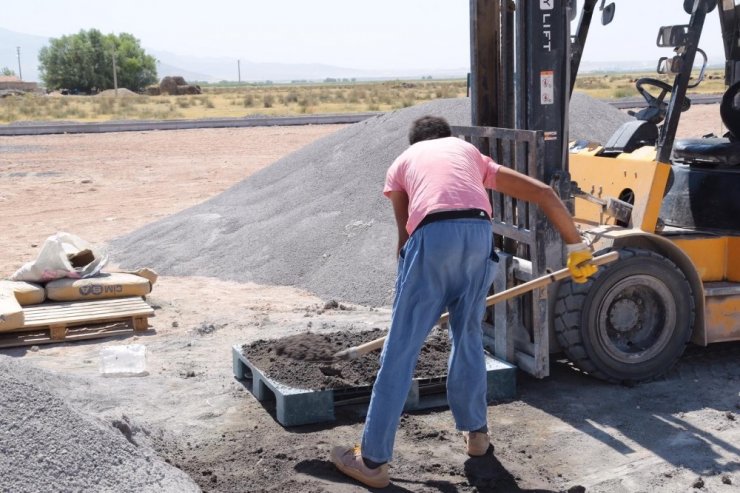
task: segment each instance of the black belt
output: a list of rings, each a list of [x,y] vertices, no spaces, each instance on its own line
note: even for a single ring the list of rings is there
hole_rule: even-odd
[[[490,221],[490,217],[486,211],[479,209],[466,209],[462,210],[442,211],[427,214],[417,227],[418,228],[436,221],[454,219],[481,219]]]

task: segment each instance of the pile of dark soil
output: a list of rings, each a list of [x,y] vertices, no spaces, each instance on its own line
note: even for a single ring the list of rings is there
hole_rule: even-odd
[[[326,356],[347,348],[368,342],[386,335],[388,331],[381,329],[372,330],[358,333],[346,332],[336,332],[324,334],[308,333],[272,340],[260,340],[248,345],[243,345],[243,353],[252,364],[272,380],[293,388],[320,390],[372,386],[379,368],[379,350],[354,360],[335,361],[327,360]],[[422,348],[413,378],[422,379],[444,377],[447,372],[447,365],[450,349],[450,342],[446,331],[435,328]]]

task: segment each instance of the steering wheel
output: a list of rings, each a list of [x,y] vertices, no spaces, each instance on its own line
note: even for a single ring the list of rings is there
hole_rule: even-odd
[[[651,78],[641,78],[636,81],[636,89],[648,104],[648,108],[641,110],[636,116],[637,119],[660,123],[664,118],[668,108],[668,103],[665,102],[666,95],[672,92],[672,86],[669,84],[660,80]],[[686,111],[691,107],[691,102],[689,98],[685,96],[681,111]],[[657,97],[648,92],[646,86],[660,89],[660,93]]]

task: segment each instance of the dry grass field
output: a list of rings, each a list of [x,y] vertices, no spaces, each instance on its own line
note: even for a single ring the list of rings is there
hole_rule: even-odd
[[[462,97],[466,95],[466,82],[461,80],[447,81],[397,81],[345,84],[338,83],[314,84],[277,84],[218,86],[204,86],[202,95],[160,96],[129,95],[116,97],[99,95],[95,96],[53,96],[31,95],[0,98],[0,123],[31,120],[47,121],[51,120],[98,121],[138,119],[188,119],[261,116],[279,116],[307,114],[346,113],[373,111],[386,111],[403,108],[434,99]]]
[[[52,96],[32,94],[0,98],[0,123],[10,123],[18,121],[78,121],[83,122],[149,119],[163,120],[261,116],[282,116],[308,114],[348,113],[399,109],[435,99],[465,97],[467,93],[466,80],[430,80],[404,81],[301,83],[281,84],[204,85],[202,95],[163,96],[123,95],[126,91],[121,91],[118,97],[102,96]],[[616,99],[638,95],[635,89],[635,81],[641,77],[652,77],[668,81],[668,77],[645,73],[605,74],[585,74],[578,78],[576,89],[598,99]],[[721,94],[724,90],[724,80],[720,71],[709,71],[704,82],[690,92]]]
[[[638,96],[635,86],[636,80],[646,77],[661,80],[672,84],[672,78],[664,75],[657,75],[653,72],[647,73],[616,73],[580,75],[576,83],[576,90],[583,92],[597,99],[617,99],[628,97]],[[704,79],[698,87],[689,90],[689,94],[722,94],[725,90],[723,70],[708,70]]]

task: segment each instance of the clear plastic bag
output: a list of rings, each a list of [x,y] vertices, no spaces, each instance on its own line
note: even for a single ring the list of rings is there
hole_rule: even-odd
[[[132,345],[112,346],[101,349],[100,354],[100,373],[106,377],[121,377],[144,376],[148,375],[146,368],[146,346],[139,344]]]
[[[84,278],[96,276],[108,261],[108,256],[86,241],[72,234],[59,232],[49,237],[44,243],[36,260],[26,263],[11,276],[12,281],[44,282],[65,277],[74,278]]]

